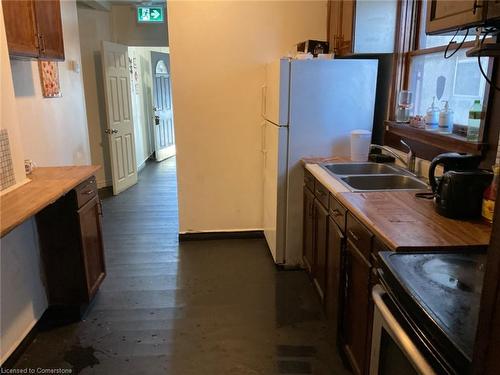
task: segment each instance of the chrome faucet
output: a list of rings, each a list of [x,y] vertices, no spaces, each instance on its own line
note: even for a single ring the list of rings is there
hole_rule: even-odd
[[[372,148],[376,148],[387,152],[399,160],[405,165],[409,172],[413,173],[414,175],[415,171],[416,158],[414,153],[410,146],[403,140],[400,140],[401,144],[403,144],[408,150],[407,154],[406,155],[406,159],[405,159],[395,152],[393,151],[389,148],[385,146],[375,144],[371,144],[370,147]]]

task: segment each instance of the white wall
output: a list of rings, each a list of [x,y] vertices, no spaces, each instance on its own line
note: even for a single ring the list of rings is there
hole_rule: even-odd
[[[22,61],[12,61],[12,73],[15,90],[15,97],[9,87],[8,80],[4,81],[4,72],[7,66],[3,53],[7,48],[3,35],[0,39],[0,51],[2,51],[2,107],[4,104],[4,95],[10,100],[19,120],[19,127],[24,153],[23,158],[31,158],[41,166],[73,164],[86,164],[90,162],[90,155],[81,75],[72,72],[69,68],[69,62],[73,60],[80,63],[80,54],[76,6],[75,1],[62,1],[61,6],[66,62],[59,64],[63,98],[42,99],[38,71],[36,62]],[[34,219],[29,219],[0,240],[1,290],[0,352],[2,362],[15,348],[40,317],[48,305],[42,281],[42,273],[40,265],[40,256]],[[2,126],[4,119],[4,113],[2,108]],[[0,31],[4,34],[3,23]]]
[[[0,333],[0,342],[1,364],[12,353],[39,319],[47,307],[47,300],[40,263],[40,255],[35,220],[29,219],[14,230],[1,239],[0,276],[1,296]]]
[[[141,167],[154,151],[154,144],[152,130],[152,120],[154,113],[152,110],[153,104],[152,97],[152,79],[151,56],[151,51],[169,53],[169,47],[129,47],[129,57],[136,62],[137,76],[137,81],[132,79],[131,89],[132,93],[132,106],[133,112],[136,149],[137,166]]]
[[[180,231],[241,230],[262,228],[262,176],[260,96],[265,76],[265,64],[293,50],[296,43],[308,39],[326,39],[327,1],[277,1],[255,2],[251,1],[221,2],[214,1],[192,2],[168,1],[168,21],[173,90],[173,98],[177,151]]]
[[[87,126],[87,122],[83,90],[82,76],[70,69],[71,60],[81,63],[77,15],[75,1],[61,1],[61,8],[64,39],[65,61],[59,63],[59,69],[62,98],[42,98],[38,66],[36,61],[11,60],[11,65],[20,127],[26,157],[32,159],[39,166],[49,166],[90,164],[90,155]]]
[[[15,102],[13,85],[8,53],[6,46],[6,39],[5,28],[3,18],[3,8],[0,6],[0,66],[2,87],[0,91],[0,128],[7,129],[8,134],[14,173],[16,183],[10,188],[3,191],[5,192],[22,184],[26,181],[24,166],[24,151],[22,146],[21,135],[19,128],[19,122]]]

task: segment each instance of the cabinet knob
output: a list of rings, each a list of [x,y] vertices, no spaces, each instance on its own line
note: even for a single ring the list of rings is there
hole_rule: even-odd
[[[118,133],[118,129],[106,129],[105,132],[107,134],[114,134]]]

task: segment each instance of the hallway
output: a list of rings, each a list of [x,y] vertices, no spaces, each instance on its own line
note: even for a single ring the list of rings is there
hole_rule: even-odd
[[[326,341],[326,326],[319,302],[305,273],[301,271],[276,271],[264,239],[194,241],[178,243],[175,158],[159,163],[149,163],[139,176],[139,183],[120,195],[103,200],[103,222],[107,269],[107,276],[84,321],[41,332],[16,364],[17,368],[73,368],[73,374],[201,374],[205,375],[234,374],[346,374],[335,351]]]

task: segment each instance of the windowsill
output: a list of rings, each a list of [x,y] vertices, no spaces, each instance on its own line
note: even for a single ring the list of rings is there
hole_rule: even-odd
[[[406,139],[417,141],[442,150],[461,152],[476,154],[481,152],[485,148],[486,144],[479,142],[474,142],[468,141],[465,137],[455,134],[445,134],[412,127],[407,124],[398,123],[393,121],[385,121],[385,131]]]

